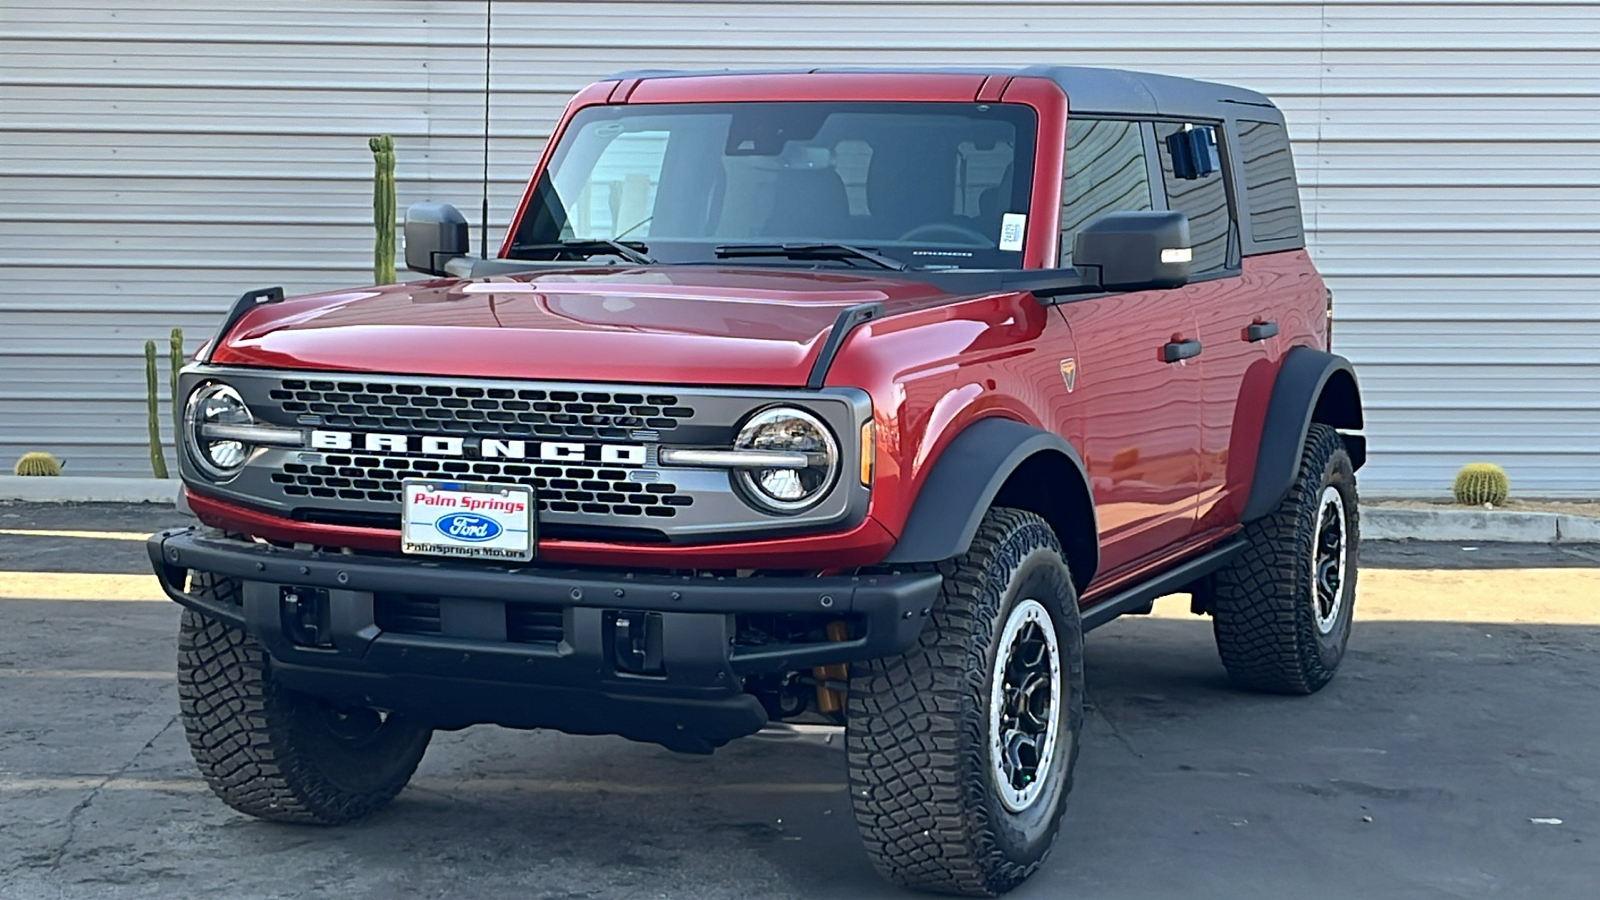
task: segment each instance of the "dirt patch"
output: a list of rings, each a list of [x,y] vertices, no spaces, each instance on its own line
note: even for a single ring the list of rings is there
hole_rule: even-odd
[[[1513,498],[1495,509],[1509,511],[1551,513],[1600,518],[1600,500],[1526,500]],[[1477,509],[1482,507],[1468,507],[1445,500],[1411,499],[1392,499],[1386,500],[1363,501],[1363,506],[1387,509],[1408,509],[1431,510],[1454,509]]]

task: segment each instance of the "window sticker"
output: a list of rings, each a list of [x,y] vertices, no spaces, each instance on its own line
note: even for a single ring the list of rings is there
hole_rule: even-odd
[[[1022,251],[1027,218],[1026,214],[1014,213],[1005,213],[1002,219],[998,249],[1002,251]]]

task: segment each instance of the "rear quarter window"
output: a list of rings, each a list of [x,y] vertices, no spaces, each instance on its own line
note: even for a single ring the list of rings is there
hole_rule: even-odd
[[[1274,123],[1240,120],[1238,124],[1238,150],[1244,168],[1251,235],[1254,242],[1292,241],[1302,239],[1302,222],[1298,191],[1288,137],[1284,126]]]

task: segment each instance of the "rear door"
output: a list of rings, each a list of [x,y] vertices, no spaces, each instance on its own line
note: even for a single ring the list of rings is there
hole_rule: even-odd
[[[1238,358],[1225,375],[1233,382],[1234,407],[1226,436],[1208,433],[1208,440],[1231,450],[1225,468],[1211,473],[1208,489],[1216,499],[1201,510],[1200,530],[1230,526],[1239,520],[1253,481],[1253,468],[1271,388],[1285,350],[1306,330],[1307,312],[1320,312],[1325,302],[1324,288],[1304,252],[1304,237],[1298,189],[1287,131],[1277,110],[1246,110],[1228,127],[1228,168],[1243,245],[1241,286],[1213,316],[1218,339],[1231,343]]]
[[[1221,121],[1156,122],[1155,133],[1168,207],[1188,215],[1193,252],[1191,283],[1179,291],[1197,321],[1202,353],[1196,360],[1203,376],[1196,532],[1237,519],[1228,513],[1231,495],[1242,486],[1247,493],[1251,473],[1229,463],[1251,461],[1253,454],[1235,455],[1232,439],[1240,409],[1238,401],[1248,371],[1255,365],[1269,366],[1270,329],[1249,329],[1258,318],[1267,323],[1270,312],[1271,285],[1244,277],[1241,255],[1241,232],[1228,156],[1237,149],[1229,145]],[[1173,143],[1198,132],[1212,150],[1210,167],[1174,166]]]

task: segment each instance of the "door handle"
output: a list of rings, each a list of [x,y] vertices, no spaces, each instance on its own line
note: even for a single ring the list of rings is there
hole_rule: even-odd
[[[1250,342],[1258,342],[1276,336],[1279,332],[1279,327],[1276,321],[1255,321],[1245,329],[1245,339]]]
[[[1173,341],[1164,345],[1162,358],[1165,363],[1172,363],[1200,356],[1202,349],[1201,342],[1197,339],[1180,341]]]

